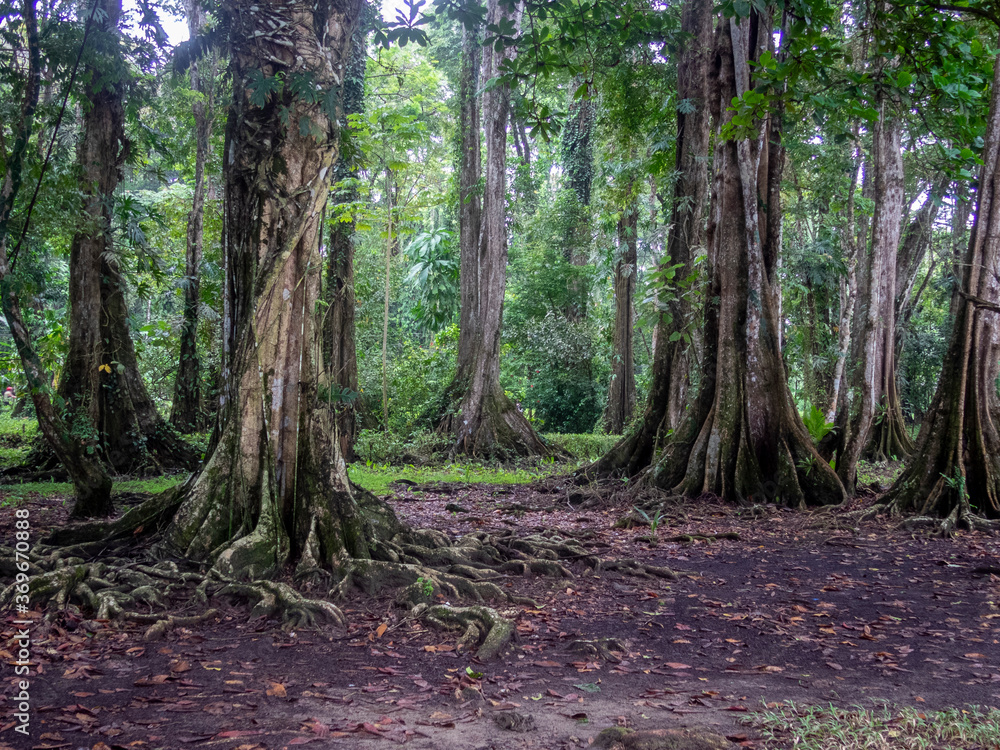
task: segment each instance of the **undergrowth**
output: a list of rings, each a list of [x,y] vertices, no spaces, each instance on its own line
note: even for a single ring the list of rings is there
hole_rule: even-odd
[[[909,707],[895,708],[888,705],[874,709],[855,708],[842,709],[831,706],[801,706],[789,702],[772,705],[746,718],[745,723],[760,730],[768,747],[794,747],[798,750],[935,750],[942,748],[953,750],[968,750],[1000,747],[1000,711],[972,706],[965,709],[954,708],[941,711],[925,711]]]

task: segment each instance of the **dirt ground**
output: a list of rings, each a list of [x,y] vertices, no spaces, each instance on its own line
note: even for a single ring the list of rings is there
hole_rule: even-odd
[[[840,512],[799,512],[772,507],[736,508],[705,500],[670,507],[651,544],[649,527],[614,528],[627,506],[579,510],[567,502],[568,491],[551,482],[548,486],[398,485],[391,500],[402,517],[416,527],[434,527],[456,537],[471,531],[517,528],[527,534],[574,533],[603,558],[632,557],[682,572],[678,580],[640,579],[609,573],[596,576],[581,565],[570,579],[498,576],[497,582],[540,605],[494,605],[517,623],[518,644],[502,658],[483,663],[456,648],[456,635],[427,628],[393,605],[394,592],[357,593],[341,605],[351,624],[347,632],[331,629],[283,632],[274,621],[249,621],[246,607],[222,604],[220,618],[146,644],[140,628],[64,615],[48,623],[37,614],[32,625],[32,735],[29,742],[13,732],[13,613],[3,620],[4,697],[0,705],[0,748],[290,748],[294,746],[375,748],[400,743],[433,750],[586,747],[603,727],[708,727],[729,739],[733,747],[765,747],[742,721],[749,711],[774,702],[870,706],[881,701],[930,709],[976,705],[1000,709],[1000,577],[989,574],[1000,562],[1000,539],[966,532],[949,541],[900,531],[883,518],[856,530]],[[65,521],[66,509],[61,500],[37,498],[28,502],[35,532]],[[12,540],[13,512],[0,512],[0,535]]]

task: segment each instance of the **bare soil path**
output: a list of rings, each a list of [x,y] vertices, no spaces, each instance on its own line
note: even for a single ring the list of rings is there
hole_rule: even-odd
[[[455,637],[414,622],[393,605],[394,591],[359,592],[342,605],[351,629],[282,632],[274,621],[248,622],[244,607],[223,607],[220,619],[145,644],[138,629],[66,615],[32,627],[34,732],[29,743],[11,731],[11,700],[0,701],[0,748],[197,748],[386,747],[396,743],[433,750],[586,747],[603,727],[711,727],[737,747],[765,746],[740,720],[763,703],[786,701],[851,706],[883,701],[932,709],[976,705],[1000,709],[1000,578],[989,573],[1000,564],[1000,539],[969,532],[947,541],[901,532],[882,519],[855,530],[840,513],[799,512],[770,507],[739,509],[708,501],[670,506],[652,544],[648,528],[613,528],[629,508],[577,509],[567,502],[568,491],[551,482],[548,486],[397,485],[391,502],[413,526],[439,528],[455,538],[471,531],[515,528],[527,534],[577,534],[603,558],[632,557],[686,573],[674,581],[635,579],[608,572],[597,577],[580,565],[568,579],[498,576],[498,583],[540,605],[496,605],[517,623],[519,646],[502,658],[484,664],[456,649]],[[36,533],[66,519],[61,500],[28,500]],[[5,616],[0,658],[13,662],[13,615]],[[0,511],[0,535],[12,539],[13,513]],[[13,668],[4,667],[5,696],[13,695]]]

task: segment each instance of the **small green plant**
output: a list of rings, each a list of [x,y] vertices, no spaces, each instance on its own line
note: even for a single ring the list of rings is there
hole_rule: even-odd
[[[811,405],[809,410],[802,415],[802,420],[815,444],[817,444],[830,432],[834,429],[835,425],[826,421],[825,415],[821,409],[814,405]]]
[[[658,527],[663,518],[662,509],[658,507],[655,513],[652,517],[641,508],[635,506],[634,510],[649,524],[650,532],[650,536],[655,536]]]
[[[941,476],[949,488],[958,494],[961,501],[967,501],[969,497],[966,487],[966,478],[962,473],[960,468],[956,465],[953,475],[950,477],[942,473]]]
[[[434,590],[433,582],[429,579],[421,576],[416,580],[416,584],[420,587],[422,593],[426,598],[430,598],[433,596]]]

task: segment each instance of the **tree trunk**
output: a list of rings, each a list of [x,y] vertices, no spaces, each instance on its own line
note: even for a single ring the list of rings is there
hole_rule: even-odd
[[[457,415],[444,423],[454,434],[456,452],[478,455],[529,455],[550,453],[514,403],[505,394],[499,382],[499,351],[507,262],[506,191],[507,131],[510,93],[508,85],[499,85],[482,92],[482,111],[487,155],[481,229],[477,251],[478,263],[466,262],[471,238],[462,247],[462,323],[469,326],[468,339],[459,342],[459,359],[456,383],[462,390]],[[498,52],[492,45],[483,49],[481,80],[485,82],[499,75],[501,63],[511,51]],[[514,13],[496,0],[489,0],[487,25],[514,19]],[[463,149],[463,176],[468,167],[471,175],[471,156]],[[462,176],[461,188],[469,185]],[[476,274],[475,282],[467,276]]]
[[[482,201],[478,188],[482,172],[481,157],[480,109],[477,93],[481,71],[481,51],[477,31],[462,26],[463,49],[459,97],[460,101],[459,124],[461,140],[458,169],[460,205],[459,211],[460,287],[460,312],[456,375],[444,396],[443,417],[439,430],[443,433],[455,433],[458,425],[456,412],[458,400],[468,389],[473,367],[473,352],[480,325],[479,297],[480,239],[482,224]]]
[[[355,221],[342,221],[335,218],[331,225],[324,294],[328,306],[323,328],[324,344],[324,361],[331,379],[340,390],[335,405],[338,443],[344,460],[349,462],[355,460],[354,443],[358,431],[359,385],[355,338],[356,300],[354,285]],[[359,148],[350,138],[347,126],[347,115],[364,113],[364,83],[367,56],[366,43],[367,24],[361,23],[354,32],[350,60],[343,86],[343,114],[340,121],[340,157],[337,163],[334,178],[335,183],[357,177],[360,160]],[[354,186],[350,185],[335,193],[333,202],[349,204],[357,200],[358,194]]]
[[[112,512],[111,490],[112,482],[105,468],[97,457],[93,425],[86,412],[76,413],[66,408],[58,410],[53,402],[49,380],[24,321],[17,292],[10,279],[11,268],[7,253],[7,240],[16,202],[22,183],[22,170],[32,131],[39,96],[40,54],[35,2],[27,0],[22,5],[28,67],[16,137],[7,158],[0,200],[0,303],[24,369],[29,393],[34,404],[40,430],[47,443],[67,471],[74,486],[76,497],[72,515],[79,518],[107,515]]]
[[[610,434],[621,434],[632,419],[636,401],[636,388],[634,370],[634,299],[637,276],[637,244],[638,208],[630,190],[631,199],[625,213],[618,223],[619,252],[621,256],[615,266],[614,287],[615,309],[612,355],[612,372],[607,402],[602,420],[605,431]]]
[[[901,147],[901,124],[890,111],[891,104],[883,100],[873,135],[873,172],[875,203],[871,249],[862,271],[868,293],[857,316],[859,323],[857,352],[850,378],[850,391],[838,415],[838,445],[835,453],[837,472],[849,493],[853,493],[858,461],[866,450],[877,460],[906,455],[913,449],[905,428],[895,378],[895,338],[896,260],[904,208],[904,181]]]
[[[87,90],[89,107],[85,113],[77,159],[87,224],[75,234],[70,251],[70,325],[69,350],[59,384],[59,394],[76,414],[86,413],[97,430],[96,439],[104,461],[114,470],[122,473],[196,467],[199,458],[194,450],[181,441],[156,410],[139,372],[129,329],[123,282],[113,250],[111,234],[112,202],[129,145],[125,134],[123,96],[126,81],[111,82],[97,67],[91,67]],[[104,47],[114,52],[104,64],[124,68],[125,63],[117,48],[122,0],[97,0]]]
[[[226,300],[223,337],[224,387],[219,423],[206,465],[187,487],[185,499],[167,531],[170,542],[188,558],[211,561],[224,574],[253,579],[292,561],[298,576],[323,576],[348,558],[368,558],[374,533],[353,495],[335,436],[336,416],[324,397],[331,384],[324,367],[317,308],[322,260],[319,254],[322,214],[339,151],[338,112],[297,96],[288,85],[261,107],[252,102],[254,74],[291,80],[307,76],[322,92],[338,92],[349,58],[352,32],[360,11],[360,0],[309,2],[258,2],[252,9],[231,0],[221,4],[222,25],[230,30],[230,61],[235,94],[227,123],[223,247],[226,260]]]
[[[587,99],[574,99],[570,104],[566,123],[562,132],[562,159],[569,188],[575,193],[578,214],[575,221],[569,226],[565,239],[564,254],[566,262],[575,267],[569,277],[566,316],[571,321],[586,320],[589,291],[584,274],[577,269],[587,265],[590,240],[590,227],[587,209],[590,205],[591,189],[593,177],[593,148],[592,139],[595,111],[595,105]]]
[[[916,211],[904,232],[897,259],[896,296],[895,302],[896,338],[897,360],[901,351],[902,334],[912,314],[914,307],[914,286],[921,266],[932,243],[934,224],[939,213],[940,201],[944,196],[950,183],[950,179],[943,176],[936,179],[931,186],[925,203]]]
[[[792,401],[779,348],[776,278],[781,210],[779,190],[784,157],[781,144],[781,108],[761,124],[754,139],[718,140],[715,152],[716,183],[709,236],[710,288],[708,298],[719,302],[707,308],[704,369],[699,395],[683,425],[666,446],[651,475],[652,483],[690,497],[708,492],[728,500],[774,501],[789,505],[840,503],[846,495],[833,470],[819,457]],[[773,27],[769,15],[753,10],[749,19],[723,21],[717,32],[716,57],[719,125],[731,120],[730,102],[752,86],[751,62],[773,47]]]
[[[194,195],[187,226],[185,266],[183,320],[181,328],[179,361],[170,420],[171,425],[182,433],[191,433],[202,429],[204,422],[201,405],[200,362],[197,351],[197,338],[200,298],[200,270],[203,252],[204,213],[206,190],[205,167],[209,158],[211,129],[214,119],[214,86],[215,58],[213,53],[209,63],[211,73],[206,81],[202,78],[197,57],[192,58],[189,70],[191,89],[197,96],[192,105],[195,124],[196,149]],[[190,36],[193,40],[199,33],[205,21],[204,13],[197,0],[186,0],[186,11]]]
[[[678,72],[678,99],[690,103],[690,108],[677,108],[676,170],[679,176],[675,184],[665,266],[683,264],[676,277],[688,278],[692,272],[694,259],[706,246],[705,215],[709,194],[707,163],[711,123],[709,78],[712,59],[712,3],[708,0],[687,0],[682,9],[682,30],[685,34],[684,45],[680,52]],[[683,335],[692,324],[691,307],[685,295],[673,294],[660,301],[661,311],[653,336],[654,342],[651,385],[641,422],[636,430],[627,435],[604,456],[586,470],[588,474],[619,473],[633,477],[652,463],[657,444],[679,425],[687,400],[689,359],[689,348]]]
[[[996,386],[1000,365],[1000,183],[1000,57],[995,62],[989,119],[985,136],[974,225],[963,268],[954,324],[934,400],[922,425],[914,455],[884,500],[894,510],[909,514],[945,516],[944,530],[950,530],[959,520],[969,522],[973,511],[991,518],[1000,518],[1000,403]]]
[[[852,337],[852,332],[857,294],[857,267],[860,254],[857,239],[855,213],[855,196],[857,189],[859,173],[862,167],[863,151],[859,143],[856,147],[845,214],[845,223],[843,235],[842,250],[844,254],[847,274],[839,280],[839,314],[837,360],[835,364],[831,396],[825,419],[829,423],[834,424],[841,396],[841,389]],[[854,140],[857,145],[859,139],[859,125],[854,125]]]

